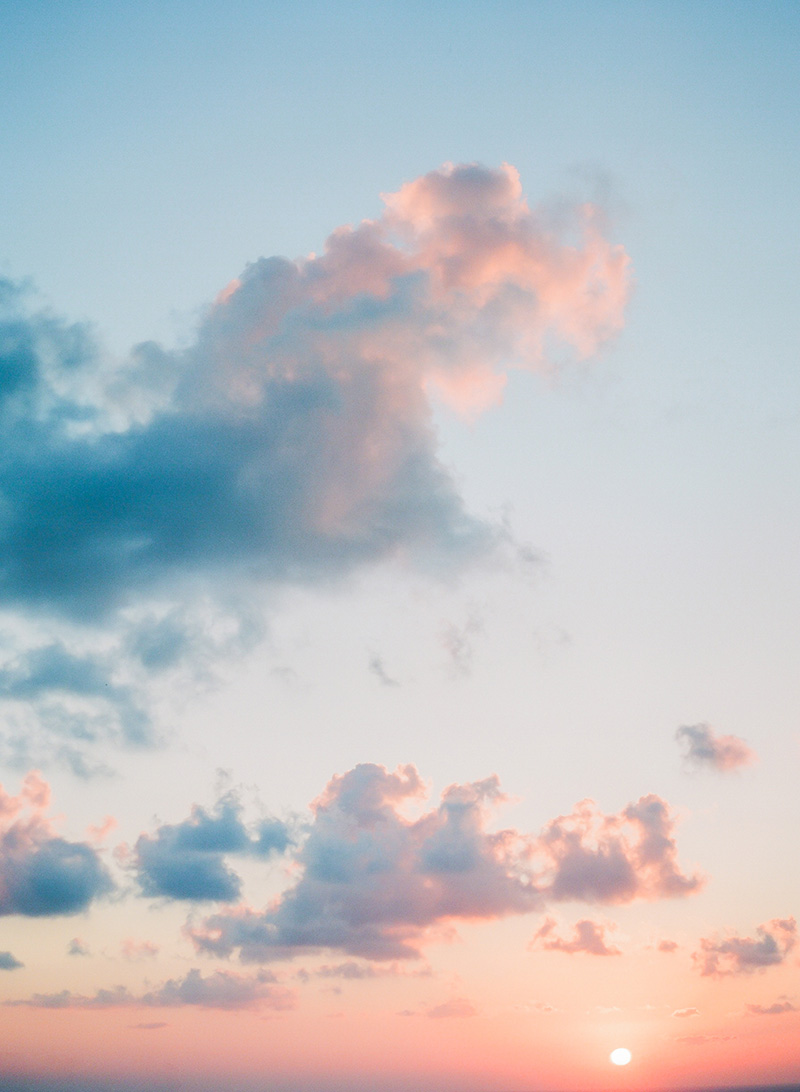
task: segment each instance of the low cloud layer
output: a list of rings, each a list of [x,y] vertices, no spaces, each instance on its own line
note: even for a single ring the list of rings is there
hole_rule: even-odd
[[[719,977],[736,974],[749,973],[781,964],[787,959],[798,939],[797,923],[793,917],[783,919],[774,919],[759,926],[754,937],[742,937],[735,935],[724,938],[701,938],[699,950],[692,955],[701,975]]]
[[[194,1007],[229,1010],[236,1010],[262,1007],[278,1010],[293,1009],[296,1001],[293,991],[275,983],[274,978],[267,972],[261,971],[253,975],[243,975],[225,971],[216,971],[204,977],[198,969],[192,969],[182,978],[168,980],[156,989],[138,995],[121,986],[110,989],[101,989],[92,995],[75,994],[68,990],[47,994],[35,994],[29,999],[7,1003],[38,1008],[73,1008],[96,1009],[123,1007]]]
[[[52,820],[46,818],[50,802],[50,788],[35,771],[26,776],[19,796],[11,796],[0,785],[0,915],[18,914],[32,917],[71,914],[85,909],[97,898],[111,891],[112,885],[109,875],[97,852],[88,843],[67,841],[54,833]]]
[[[437,458],[430,402],[433,390],[467,413],[499,399],[508,367],[551,367],[547,346],[559,345],[585,357],[621,328],[627,293],[627,255],[604,238],[594,209],[577,207],[562,234],[543,214],[527,207],[515,169],[447,165],[387,195],[381,218],[334,231],[321,254],[295,261],[262,257],[226,288],[206,314],[192,347],[171,353],[150,342],[138,345],[122,368],[109,368],[84,328],[28,311],[19,289],[0,281],[0,417],[3,425],[0,605],[98,619],[137,593],[185,590],[191,577],[210,585],[222,576],[287,581],[319,579],[398,552],[422,558],[465,556],[488,545],[494,532],[465,512],[453,479]]]
[[[559,936],[556,931],[557,922],[554,918],[548,917],[533,937],[530,947],[534,949],[538,948],[548,951],[557,951],[569,954],[581,953],[599,956],[610,956],[622,954],[620,949],[606,942],[606,936],[609,926],[586,919],[579,920],[574,927],[572,937],[566,938]]]
[[[252,830],[244,823],[241,805],[235,793],[229,792],[221,798],[211,812],[195,805],[190,818],[179,824],[160,826],[153,835],[143,835],[136,841],[133,866],[143,893],[150,896],[184,900],[206,900],[235,901],[240,894],[241,880],[225,859],[231,855],[244,855],[264,858],[284,852],[294,840],[287,825],[278,819],[264,818]]]
[[[726,772],[751,764],[756,761],[756,755],[741,738],[731,735],[716,735],[707,723],[698,724],[681,726],[676,733],[676,739],[684,745],[685,752],[684,757],[690,766]]]
[[[573,814],[553,821],[538,837],[514,829],[490,830],[494,810],[504,800],[496,777],[446,789],[438,806],[413,818],[425,792],[416,768],[407,765],[392,773],[367,763],[333,779],[313,807],[314,820],[295,860],[301,872],[298,881],[264,912],[243,906],[212,915],[189,930],[198,950],[224,958],[237,951],[244,961],[267,961],[328,948],[375,961],[419,957],[422,945],[460,920],[488,920],[542,909],[548,903],[567,900],[602,903],[685,896],[699,889],[700,879],[682,874],[677,864],[672,820],[667,807],[658,797],[646,797],[617,815],[604,815],[586,801]]]

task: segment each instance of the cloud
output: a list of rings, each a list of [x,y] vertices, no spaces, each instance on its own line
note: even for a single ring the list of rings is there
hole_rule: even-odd
[[[85,909],[97,898],[110,892],[112,885],[109,875],[96,851],[88,843],[67,841],[53,833],[52,821],[45,816],[50,800],[50,788],[35,770],[25,777],[20,794],[12,797],[0,785],[0,915],[50,916],[75,913]]]
[[[488,828],[495,808],[504,800],[496,777],[446,789],[439,804],[415,818],[407,816],[409,808],[418,807],[425,789],[414,766],[405,766],[392,773],[380,766],[365,763],[333,779],[313,806],[313,821],[295,857],[299,880],[263,912],[242,905],[213,915],[187,928],[198,950],[225,958],[237,950],[244,961],[282,960],[304,952],[328,949],[372,960],[419,958],[422,945],[460,920],[488,920],[542,909],[548,901],[579,900],[610,903],[689,895],[699,888],[699,881],[679,872],[669,810],[658,797],[645,797],[616,816],[605,816],[586,801],[573,816],[559,818],[538,836],[507,829],[493,832]]]
[[[575,209],[564,233],[526,204],[515,169],[446,165],[386,196],[382,217],[333,232],[322,253],[295,262],[273,256],[250,264],[209,309],[191,346],[171,353],[148,341],[136,346],[123,366],[112,370],[83,328],[29,310],[18,288],[0,283],[0,350],[4,363],[0,408],[5,436],[0,481],[3,502],[0,604],[81,619],[100,618],[141,594],[185,593],[199,578],[210,589],[223,579],[305,582],[343,573],[363,563],[401,553],[419,560],[465,557],[491,544],[497,533],[466,512],[452,477],[437,458],[430,399],[433,390],[467,413],[499,399],[508,367],[552,368],[551,345],[560,344],[579,357],[588,356],[621,328],[628,291],[627,256],[601,236],[598,214],[587,204]],[[153,656],[171,655],[168,639]]]
[[[369,670],[382,686],[389,687],[395,687],[399,686],[398,681],[388,674],[382,657],[376,654],[370,656],[368,667]]]
[[[748,1015],[763,1015],[767,1016],[780,1015],[787,1013],[800,1011],[799,1007],[787,1000],[774,1003],[768,1006],[757,1004],[747,1004],[745,1007]]]
[[[673,940],[666,939],[659,942],[657,946],[657,951],[668,954],[674,953],[677,950],[679,946],[677,942]]]
[[[9,951],[0,951],[0,970],[12,970],[21,968],[25,965],[20,961]]]
[[[681,726],[676,733],[676,739],[686,745],[685,757],[688,762],[698,768],[703,767],[725,772],[756,762],[756,754],[739,738],[732,735],[716,735],[708,724],[701,724]]]
[[[187,900],[235,901],[240,894],[241,880],[225,861],[228,855],[247,855],[265,858],[285,851],[292,843],[292,837],[286,824],[275,818],[263,818],[251,833],[243,821],[241,804],[234,792],[227,792],[210,812],[199,806],[193,808],[190,818],[178,824],[160,826],[153,835],[142,834],[135,844],[133,866],[143,893],[148,896]]]
[[[795,919],[791,917],[786,919],[774,919],[757,927],[755,938],[734,935],[723,939],[701,938],[699,951],[692,954],[695,965],[703,976],[722,976],[752,972],[783,963],[796,944],[798,931]]]
[[[675,1010],[672,1014],[673,1017],[682,1018],[687,1018],[699,1015],[699,1009],[692,1007],[688,1007]]]
[[[168,980],[156,989],[136,996],[123,986],[99,990],[93,995],[79,995],[66,990],[51,994],[34,994],[31,998],[6,1003],[12,1005],[23,1005],[36,1008],[73,1008],[96,1009],[124,1007],[194,1007],[214,1009],[233,1010],[263,1007],[278,1010],[294,1008],[296,998],[292,991],[275,983],[274,977],[264,970],[250,976],[224,971],[216,971],[204,977],[198,969],[193,968],[182,978]]]
[[[558,817],[547,826],[537,844],[547,866],[549,881],[546,891],[549,898],[556,901],[574,900],[604,903],[624,903],[638,898],[649,899],[682,897],[700,890],[703,880],[697,875],[687,876],[679,869],[673,830],[674,822],[666,802],[652,793],[615,815],[603,815],[590,800],[581,801],[570,815]]]
[[[142,940],[137,940],[133,938],[126,938],[122,941],[121,948],[122,955],[125,959],[131,961],[139,961],[154,958],[160,950],[158,945],[150,941]]]
[[[456,998],[433,1007],[427,1010],[426,1014],[427,1018],[436,1019],[466,1018],[472,1017],[477,1015],[477,1010],[473,1004],[467,999],[463,998]]]
[[[575,924],[573,938],[566,940],[554,933],[556,922],[554,918],[548,917],[534,936],[530,948],[540,948],[550,951],[558,951],[570,954],[581,953],[600,956],[622,955],[620,949],[606,943],[605,935],[608,926],[585,919],[579,921]]]
[[[87,944],[80,937],[75,937],[70,940],[67,949],[67,955],[74,956],[88,957],[91,953]]]

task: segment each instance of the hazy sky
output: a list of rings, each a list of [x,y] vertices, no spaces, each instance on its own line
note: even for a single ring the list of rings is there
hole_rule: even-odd
[[[800,13],[795,3],[488,3],[10,2],[0,17],[0,451],[0,1090],[269,1089],[279,1092],[477,1092],[672,1088],[800,1081],[799,829],[800,693],[799,69]],[[633,1056],[624,1068],[608,1059],[621,1046]]]

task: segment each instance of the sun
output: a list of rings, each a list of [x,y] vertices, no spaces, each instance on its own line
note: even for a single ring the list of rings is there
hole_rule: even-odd
[[[621,1047],[613,1050],[610,1055],[610,1061],[615,1065],[620,1066],[624,1066],[630,1063],[632,1056],[631,1052],[627,1048]]]

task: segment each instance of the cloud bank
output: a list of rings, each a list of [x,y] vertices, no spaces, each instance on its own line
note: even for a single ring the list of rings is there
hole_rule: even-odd
[[[468,555],[489,545],[496,532],[466,512],[452,478],[437,458],[430,397],[434,390],[463,411],[475,411],[499,398],[508,367],[552,367],[554,345],[587,357],[621,327],[628,289],[627,256],[603,237],[595,210],[583,205],[562,234],[526,204],[515,169],[446,165],[386,196],[383,216],[334,231],[321,254],[295,261],[262,257],[226,288],[208,311],[190,348],[169,352],[150,342],[136,346],[123,368],[108,369],[85,328],[28,311],[16,286],[0,282],[0,415],[5,439],[0,462],[0,605],[80,619],[99,619],[138,594],[178,594],[199,579],[210,587],[219,577],[279,581],[313,580],[346,572],[355,565],[401,553],[419,560]]]
[[[414,819],[407,813],[420,808],[425,788],[414,766],[404,766],[392,773],[377,765],[363,764],[332,780],[314,806],[308,836],[296,855],[300,879],[264,912],[244,906],[222,911],[187,929],[199,951],[226,958],[238,950],[241,960],[257,962],[289,958],[300,953],[329,949],[372,960],[418,958],[425,941],[444,934],[459,920],[488,920],[542,909],[548,903],[569,900],[602,903],[685,896],[699,889],[701,881],[679,871],[669,809],[658,797],[646,796],[617,815],[603,815],[589,802],[583,802],[574,814],[552,821],[539,836],[512,829],[490,830],[494,810],[504,800],[496,777],[446,789],[439,804]]]

